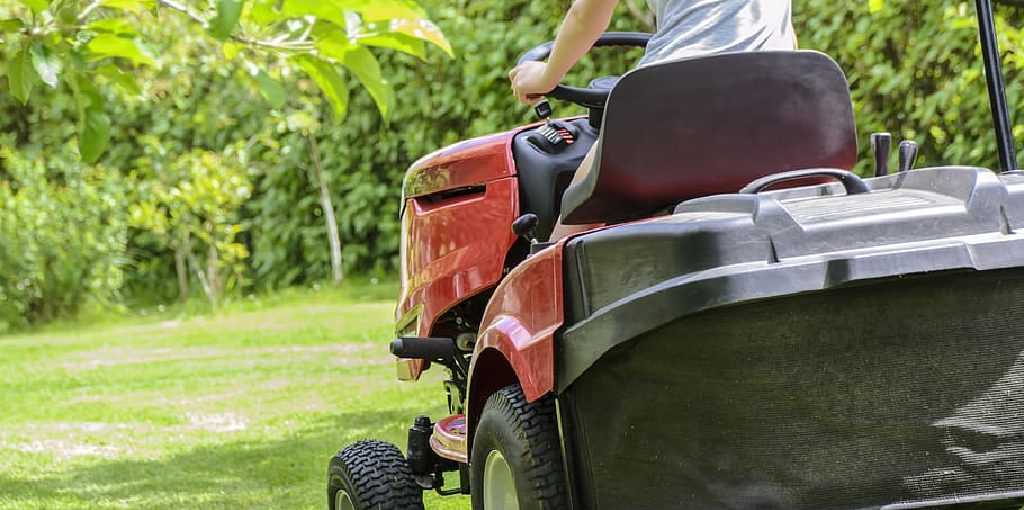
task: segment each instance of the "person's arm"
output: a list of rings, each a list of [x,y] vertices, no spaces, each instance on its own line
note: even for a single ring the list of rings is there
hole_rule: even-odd
[[[556,84],[561,81],[568,72],[591,48],[598,39],[607,29],[609,25],[618,0],[576,0],[569,10],[558,34],[547,66],[548,77],[554,80]]]
[[[518,66],[510,72],[513,92],[519,100],[525,104],[534,104],[539,101],[541,95],[553,89],[564,78],[566,74],[590,49],[600,36],[608,28],[618,0],[575,0],[569,10],[556,38],[551,54],[547,62],[528,62]]]

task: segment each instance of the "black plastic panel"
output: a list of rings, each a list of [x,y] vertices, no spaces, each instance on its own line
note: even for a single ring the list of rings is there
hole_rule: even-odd
[[[868,180],[872,193],[845,197],[840,185],[825,185],[753,195],[722,195],[692,200],[679,205],[673,215],[638,224],[623,225],[576,238],[567,245],[565,261],[566,329],[565,340],[569,354],[559,372],[559,388],[564,388],[607,350],[683,315],[747,301],[815,291],[861,281],[956,269],[999,269],[1024,265],[1024,237],[1015,233],[1024,226],[1024,186],[1010,186],[990,171],[972,168],[936,168]]]
[[[872,282],[711,310],[678,319],[611,349],[559,396],[568,423],[578,496],[586,509],[700,509],[1017,508],[1009,502],[1024,495],[1024,321],[1018,307],[1024,302],[1024,269],[979,272],[971,271]],[[977,506],[947,506],[974,502]]]
[[[512,142],[512,151],[518,172],[520,195],[520,214],[530,213],[537,214],[540,220],[536,232],[538,239],[547,240],[558,218],[563,192],[569,185],[575,172],[598,137],[597,130],[591,127],[587,119],[578,119],[567,123],[573,131],[575,142],[559,152],[549,152],[531,142],[530,138],[534,130],[525,131],[517,135]]]

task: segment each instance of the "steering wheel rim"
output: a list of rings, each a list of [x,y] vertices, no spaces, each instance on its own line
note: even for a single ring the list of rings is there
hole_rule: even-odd
[[[543,95],[546,97],[568,101],[590,108],[601,108],[606,103],[610,92],[609,90],[580,87],[572,87],[559,84],[551,91]],[[592,47],[610,47],[617,46],[646,47],[653,34],[630,32],[609,32],[601,35]],[[547,42],[532,49],[521,56],[518,61],[520,65],[526,62],[535,61],[541,62],[549,58],[555,42]]]

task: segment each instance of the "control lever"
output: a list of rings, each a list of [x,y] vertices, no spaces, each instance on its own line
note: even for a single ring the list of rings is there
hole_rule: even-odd
[[[540,120],[544,121],[545,125],[540,127],[528,135],[527,140],[533,145],[542,151],[551,154],[560,152],[576,141],[572,130],[567,123],[559,121],[551,121],[552,108],[547,100],[542,100],[534,108],[536,114]]]
[[[526,213],[517,218],[512,224],[512,232],[517,235],[527,240],[530,244],[530,252],[528,256],[529,258],[550,246],[554,244],[553,242],[542,242],[537,238],[536,231],[539,224],[539,218],[536,214],[530,213]]]
[[[870,136],[870,141],[875,163],[875,177],[881,177],[889,174],[889,156],[891,151],[892,141],[892,135],[889,133],[875,133]]]
[[[522,215],[512,223],[512,232],[517,235],[524,238],[532,244],[537,243],[536,230],[539,224],[539,218],[536,214],[530,213]]]
[[[900,143],[898,151],[899,157],[899,166],[898,170],[900,173],[912,170],[915,166],[919,151],[919,147],[917,143],[913,141],[905,140]]]
[[[535,105],[534,110],[538,118],[543,121],[549,125],[551,124],[550,118],[553,111],[551,105],[546,99],[541,101]]]

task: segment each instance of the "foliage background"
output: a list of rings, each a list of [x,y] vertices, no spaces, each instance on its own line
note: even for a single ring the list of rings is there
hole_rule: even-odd
[[[196,178],[182,157],[224,162],[232,184],[228,190],[219,179],[216,192],[239,197],[218,202],[223,210],[212,230],[237,250],[230,295],[320,282],[330,275],[330,258],[306,132],[313,126],[336,209],[346,271],[379,275],[395,271],[398,245],[400,185],[404,169],[417,158],[446,144],[532,121],[529,111],[514,104],[507,88],[506,72],[521,52],[550,39],[570,1],[484,0],[426,0],[421,3],[451,42],[456,58],[428,51],[424,60],[389,50],[374,50],[397,96],[390,120],[382,120],[369,94],[350,78],[351,102],[344,122],[331,124],[329,105],[301,99],[314,85],[305,79],[286,81],[288,103],[273,109],[252,82],[237,78],[248,71],[239,63],[221,58],[221,46],[188,22],[172,19],[147,29],[159,66],[137,70],[142,90],[130,94],[108,83],[99,83],[113,125],[110,147],[95,166],[79,162],[75,152],[74,101],[67,89],[39,88],[26,106],[13,98],[7,81],[0,80],[0,303],[0,330],[71,314],[88,301],[133,307],[173,301],[177,296],[174,250],[141,215],[149,203]],[[802,47],[830,53],[849,74],[862,142],[870,132],[886,130],[922,144],[921,165],[956,163],[994,167],[996,161],[972,2],[958,0],[861,2],[794,0],[795,23]],[[1024,20],[1019,8],[1000,7],[998,17],[1015,132],[1021,140],[1019,77],[1024,66]],[[575,68],[569,80],[581,84],[595,76],[622,73],[640,53],[607,50]],[[647,30],[640,0],[624,0],[613,30]],[[568,105],[556,105],[559,116],[579,113]],[[868,162],[866,143],[862,143],[862,171]],[[191,288],[197,296],[199,283],[192,274]]]

